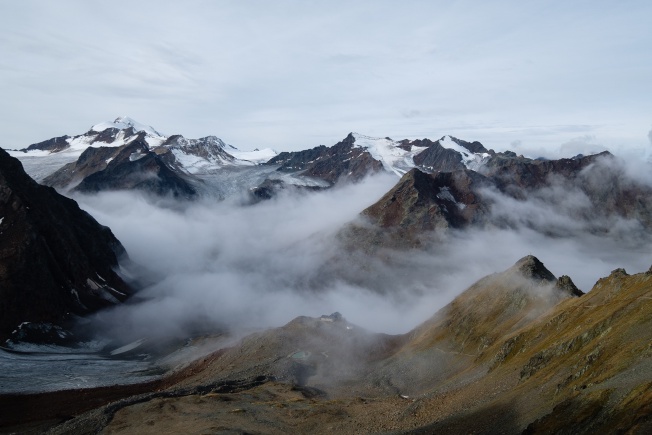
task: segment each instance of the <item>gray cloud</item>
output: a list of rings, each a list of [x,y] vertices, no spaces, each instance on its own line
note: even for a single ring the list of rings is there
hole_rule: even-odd
[[[562,144],[560,148],[560,155],[562,156],[571,157],[580,154],[587,155],[594,154],[607,150],[604,146],[595,143],[596,141],[596,137],[592,135],[584,135],[586,136],[576,137],[569,141]]]

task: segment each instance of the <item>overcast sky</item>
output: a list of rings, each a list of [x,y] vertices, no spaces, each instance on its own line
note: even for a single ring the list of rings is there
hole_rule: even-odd
[[[0,0],[0,147],[18,148],[59,135],[84,133],[93,124],[125,114],[166,134],[179,133],[191,138],[213,134],[242,149],[270,147],[280,151],[334,144],[352,131],[373,136],[399,138],[438,138],[447,133],[468,140],[478,140],[494,150],[513,149],[536,154],[573,153],[602,149],[643,151],[652,146],[652,5],[651,1],[583,1],[174,1]]]

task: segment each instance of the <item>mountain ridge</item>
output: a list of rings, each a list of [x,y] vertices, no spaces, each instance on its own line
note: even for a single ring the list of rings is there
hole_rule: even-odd
[[[133,289],[114,271],[118,266],[118,258],[126,256],[124,248],[108,228],[100,225],[74,201],[59,194],[52,188],[37,184],[24,171],[19,161],[0,149],[0,233],[0,260],[0,338],[8,338],[13,329],[24,322],[60,324],[72,314],[87,314],[125,300]]]
[[[361,431],[389,433],[594,433],[598,431],[644,433],[652,426],[649,399],[652,393],[650,354],[652,273],[629,275],[621,269],[598,281],[592,291],[580,297],[566,293],[555,299],[542,298],[542,290],[556,292],[553,276],[535,256],[524,257],[505,271],[480,279],[439,313],[407,334],[396,336],[369,333],[352,324],[337,313],[319,318],[299,317],[281,327],[247,336],[237,343],[205,357],[172,376],[164,391],[142,394],[81,415],[54,428],[52,433],[64,433],[87,426],[103,430],[159,431],[164,427],[183,427],[187,431],[205,431],[218,421],[222,430],[250,431],[264,427],[273,433],[292,431],[322,433]],[[497,313],[471,317],[463,312]],[[540,307],[530,304],[536,300],[548,302]]]

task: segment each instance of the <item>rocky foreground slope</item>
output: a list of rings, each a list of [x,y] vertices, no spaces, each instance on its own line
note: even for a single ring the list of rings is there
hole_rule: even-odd
[[[109,229],[99,224],[88,214],[80,209],[76,202],[60,195],[52,188],[39,185],[24,172],[21,163],[0,149],[0,339],[2,343],[13,332],[18,335],[27,333],[30,328],[43,329],[43,333],[50,333],[55,325],[59,325],[73,315],[82,315],[119,303],[127,298],[132,290],[116,272],[119,256],[125,255],[125,250]]]
[[[650,433],[652,421],[652,271],[631,275],[620,269],[598,281],[591,291],[583,295],[567,276],[556,279],[537,258],[527,256],[505,272],[484,277],[429,320],[406,335],[392,336],[371,333],[351,324],[337,314],[320,318],[298,318],[285,326],[246,337],[240,343],[203,358],[173,375],[155,391],[125,398],[82,415],[52,429],[51,433],[364,433]],[[60,403],[72,405],[79,396],[59,393]],[[16,403],[5,398],[2,405]]]

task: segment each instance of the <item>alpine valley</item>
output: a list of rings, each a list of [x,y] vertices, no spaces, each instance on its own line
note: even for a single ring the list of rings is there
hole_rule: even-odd
[[[104,434],[215,433],[440,433],[537,434],[652,433],[652,190],[649,161],[634,165],[608,152],[547,159],[488,149],[482,143],[446,136],[437,139],[397,140],[350,133],[336,144],[278,153],[270,149],[243,151],[215,136],[193,139],[167,134],[125,116],[92,126],[85,134],[58,137],[0,154],[0,433]]]

